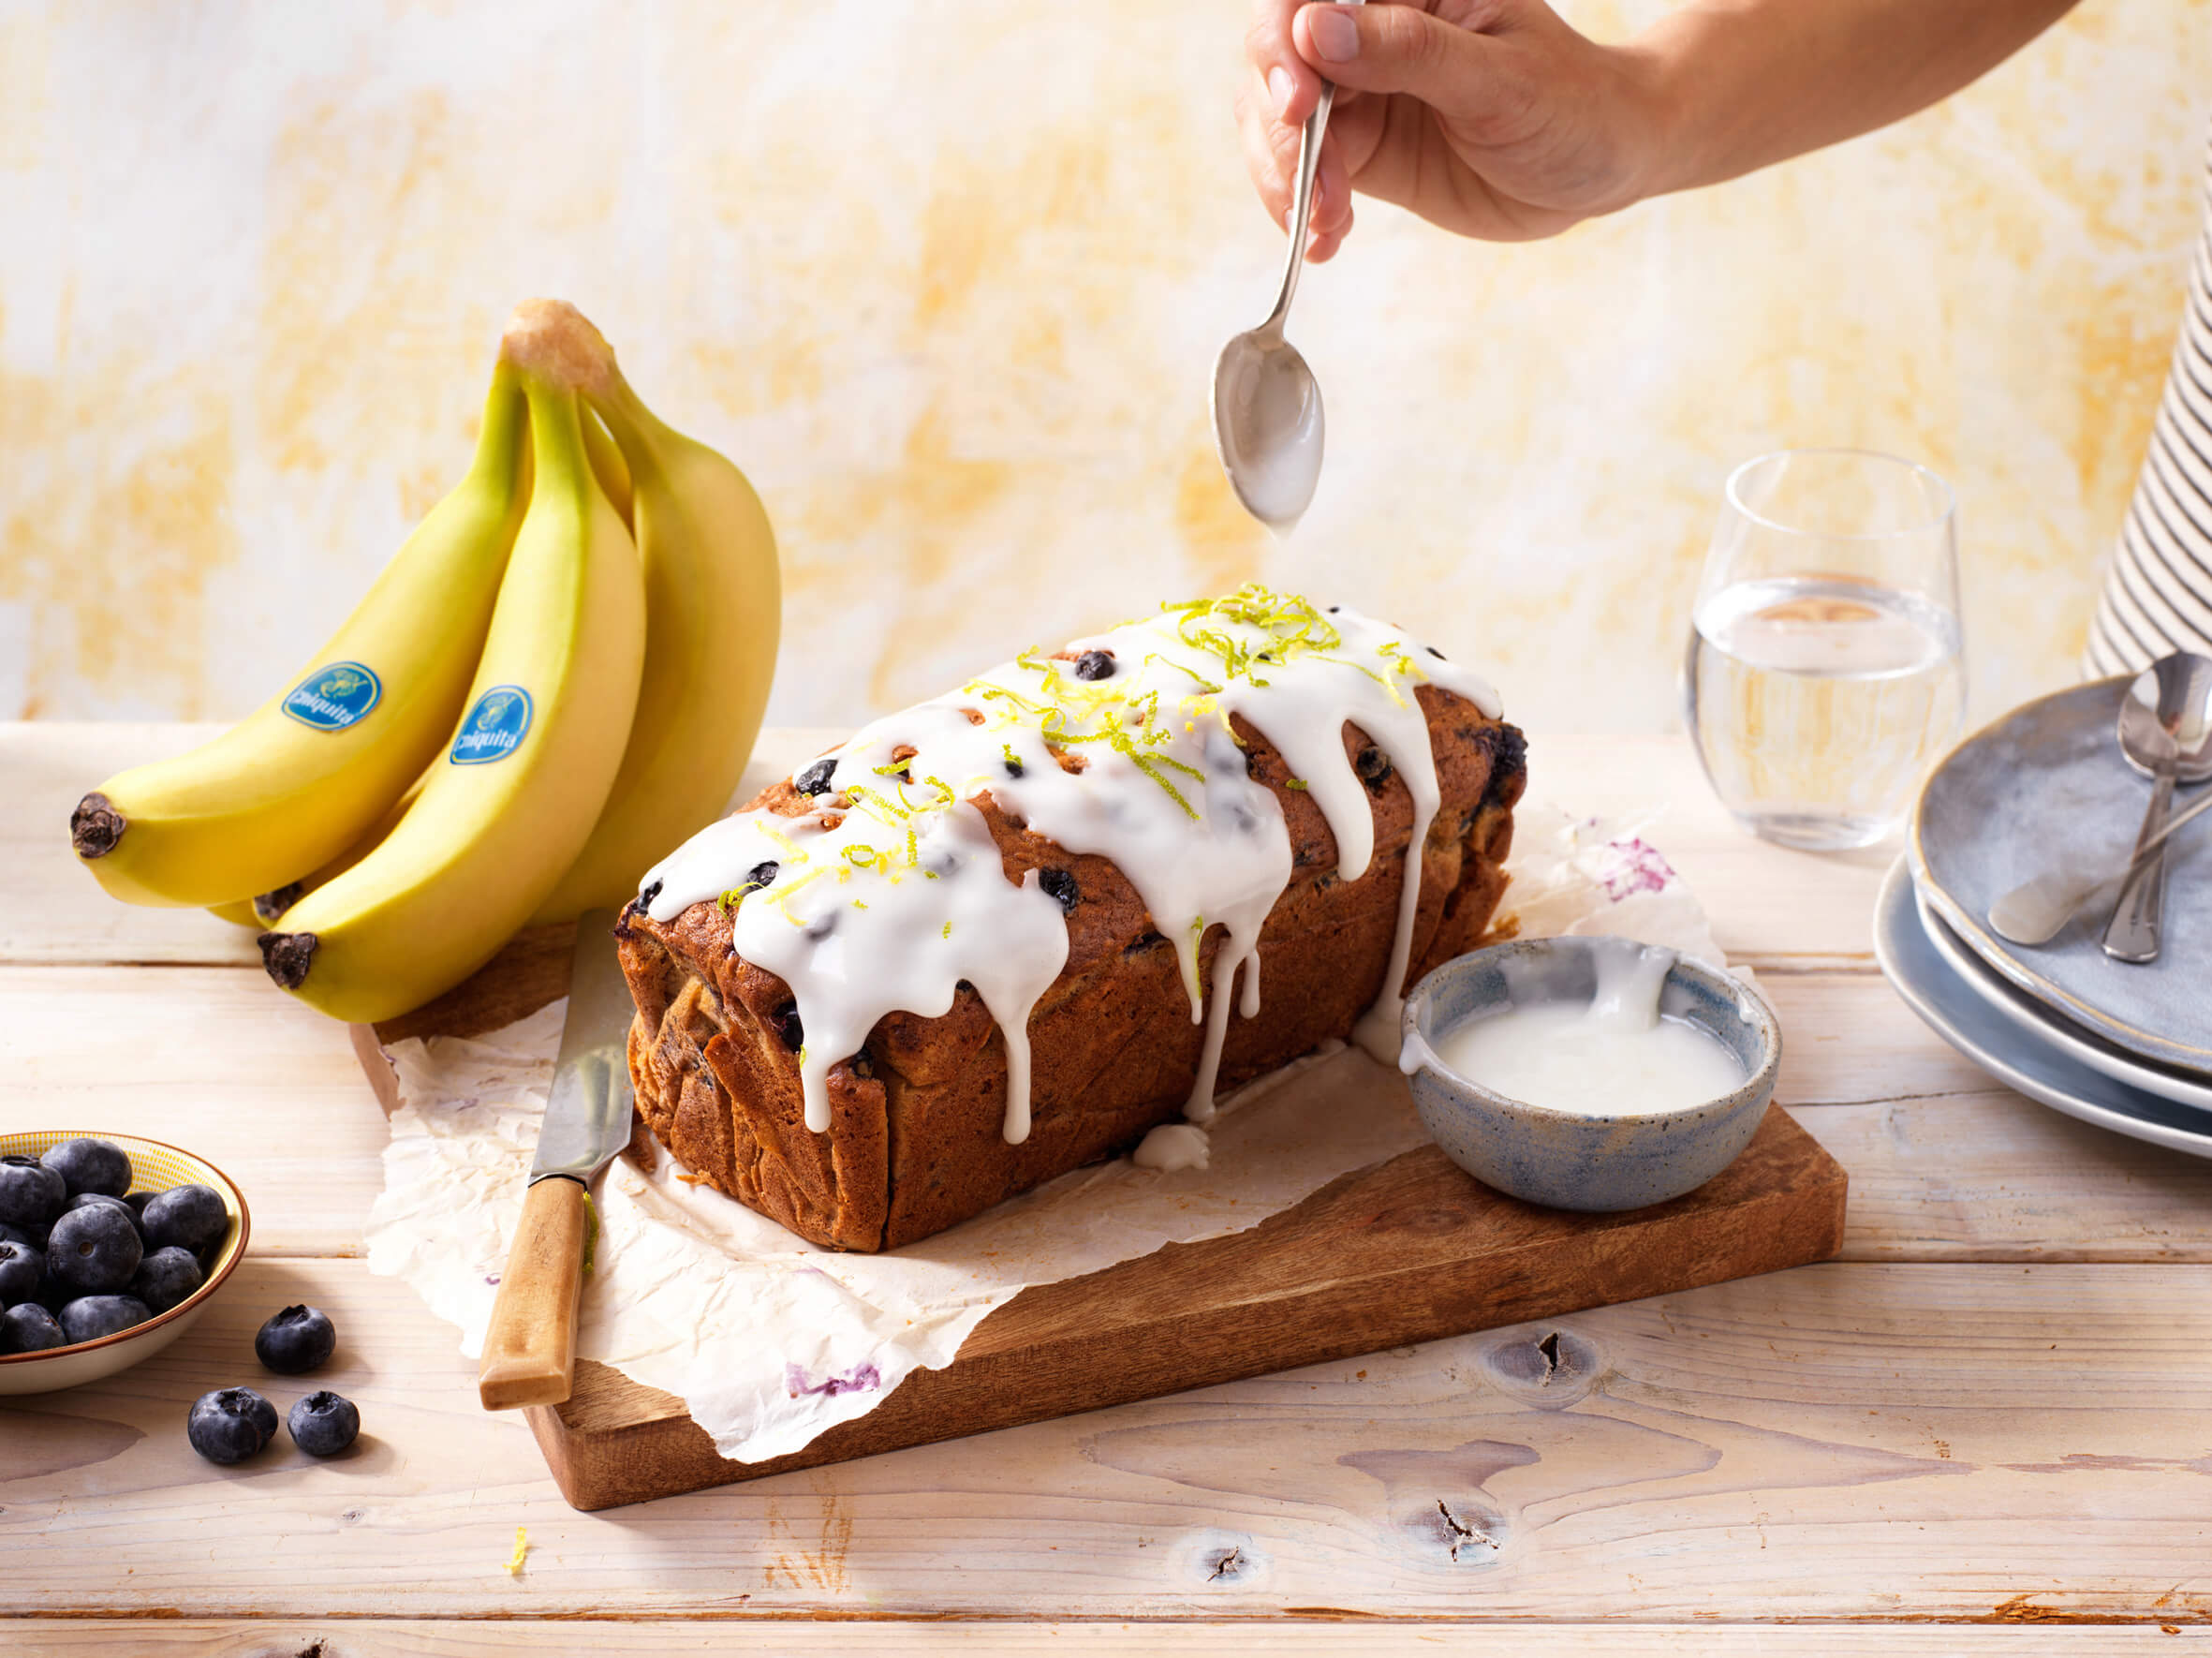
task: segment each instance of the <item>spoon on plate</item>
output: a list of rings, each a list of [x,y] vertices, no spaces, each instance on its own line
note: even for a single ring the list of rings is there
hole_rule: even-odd
[[[2012,943],[2039,947],[2058,935],[2080,910],[2113,891],[2125,877],[2124,871],[2088,881],[2056,872],[2042,874],[2002,895],[1990,905],[1987,917],[1992,929]],[[2173,816],[2131,859],[2131,870],[2139,857],[2159,847],[2188,823],[2212,808],[2212,793]]]
[[[2167,822],[2176,783],[2212,780],[2212,659],[2178,651],[2157,660],[2132,682],[2121,704],[2117,736],[2128,762],[2152,778],[2153,790],[2126,881],[2101,940],[2105,955],[2129,964],[2152,962],[2160,954],[2166,859],[2162,847],[2150,844]]]
[[[1334,99],[1335,84],[1323,79],[1318,102],[1303,129],[1284,273],[1276,304],[1261,325],[1231,337],[1217,359],[1211,386],[1217,451],[1232,488],[1248,512],[1281,534],[1296,526],[1318,485],[1324,442],[1323,407],[1318,383],[1302,355],[1285,339],[1284,327],[1303,267],[1322,139]]]

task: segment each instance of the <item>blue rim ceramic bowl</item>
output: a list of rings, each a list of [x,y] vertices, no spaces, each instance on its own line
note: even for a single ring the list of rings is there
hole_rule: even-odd
[[[1516,1101],[1447,1069],[1433,1051],[1433,1033],[1518,1005],[1589,1002],[1595,993],[1600,955],[1644,949],[1633,940],[1600,936],[1516,940],[1454,958],[1426,975],[1408,996],[1403,1014],[1404,1064],[1420,1118],[1449,1158],[1484,1184],[1535,1205],[1582,1211],[1618,1211],[1664,1202],[1695,1190],[1725,1168],[1754,1137],[1773,1093],[1781,1053],[1779,1026],[1763,1001],[1737,980],[1693,959],[1676,955],[1660,988],[1659,1013],[1698,1026],[1734,1054],[1747,1079],[1729,1095],[1686,1108],[1600,1114],[1560,1110]]]
[[[162,1351],[195,1323],[243,1257],[251,1224],[247,1206],[238,1187],[214,1165],[183,1149],[140,1136],[96,1130],[69,1129],[0,1133],[0,1154],[38,1156],[64,1140],[83,1136],[104,1139],[121,1147],[132,1161],[132,1192],[153,1192],[193,1183],[208,1186],[222,1196],[231,1222],[201,1286],[179,1305],[138,1325],[94,1340],[24,1354],[0,1355],[0,1397],[50,1392],[110,1377]]]

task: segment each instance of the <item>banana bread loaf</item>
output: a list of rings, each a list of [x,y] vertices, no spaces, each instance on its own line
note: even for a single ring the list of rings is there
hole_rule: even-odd
[[[876,723],[697,836],[650,874],[616,928],[637,1011],[628,1055],[642,1122],[692,1174],[819,1245],[871,1251],[915,1242],[1066,1170],[1122,1150],[1178,1114],[1205,1121],[1215,1095],[1354,1030],[1394,1058],[1402,988],[1431,967],[1481,942],[1501,893],[1526,747],[1487,687],[1386,625],[1250,587],[998,668],[949,695]]]

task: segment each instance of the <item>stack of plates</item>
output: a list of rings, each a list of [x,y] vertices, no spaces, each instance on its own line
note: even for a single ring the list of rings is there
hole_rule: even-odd
[[[2106,915],[2093,906],[2045,946],[2025,947],[2004,941],[1986,924],[1989,904],[2014,886],[2048,870],[2092,877],[2125,866],[2149,787],[2120,757],[2115,733],[2124,678],[2071,689],[2026,705],[1961,745],[1931,776],[1913,819],[1906,854],[1885,881],[1877,907],[1874,945],[1884,972],[1915,1012],[1953,1045],[2012,1088],[2065,1113],[2144,1140],[2212,1158],[2212,832],[2184,828],[2171,843],[2161,957],[2140,967],[2112,961],[2099,946]]]

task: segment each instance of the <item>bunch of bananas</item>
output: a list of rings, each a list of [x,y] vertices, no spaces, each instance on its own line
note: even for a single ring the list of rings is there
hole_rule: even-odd
[[[644,869],[723,809],[748,755],[767,697],[778,641],[779,590],[773,534],[757,495],[729,460],[666,426],[636,397],[595,327],[564,302],[532,300],[517,309],[505,333],[472,468],[424,519],[304,673],[232,731],[191,753],[125,771],[83,798],[71,817],[74,850],[111,895],[134,903],[205,907],[258,928],[264,965],[278,985],[336,1018],[372,1022],[415,1007],[468,978],[517,930],[627,901]]]

